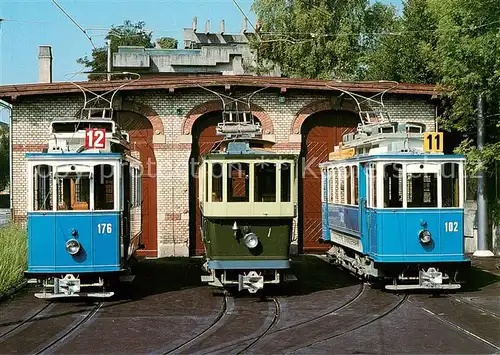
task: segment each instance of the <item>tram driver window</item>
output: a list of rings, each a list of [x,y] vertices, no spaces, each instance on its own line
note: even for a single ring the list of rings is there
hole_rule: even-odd
[[[281,202],[290,202],[291,200],[291,164],[289,163],[281,163]]]
[[[90,206],[90,180],[88,174],[78,174],[70,173],[58,177],[57,182],[57,210],[89,210]]]
[[[212,188],[211,201],[214,202],[222,202],[222,197],[223,199],[222,192],[222,178],[223,180],[222,173],[222,165],[218,163],[216,163],[212,165]]]
[[[402,164],[388,164],[384,166],[384,208],[403,208],[403,185],[402,183],[403,179]]]
[[[256,163],[254,166],[255,175],[254,178],[254,202],[276,202],[276,165],[273,163],[262,162],[264,163]]]
[[[94,200],[95,210],[113,210],[114,206],[114,181],[113,166],[105,164],[107,165],[98,165],[94,167]],[[135,183],[135,176],[136,170],[132,168],[133,179],[133,183]],[[132,191],[133,197],[135,192],[135,190],[133,187]],[[131,198],[134,206],[134,197]]]
[[[228,202],[249,202],[249,163],[228,163],[227,196]]]
[[[455,163],[444,163],[441,168],[442,190],[442,207],[459,207],[459,164]]]
[[[52,167],[45,165],[39,165],[34,167],[33,176],[33,211],[45,211],[52,210]]]
[[[407,204],[408,208],[425,207],[437,207],[437,174],[433,173],[407,173]]]

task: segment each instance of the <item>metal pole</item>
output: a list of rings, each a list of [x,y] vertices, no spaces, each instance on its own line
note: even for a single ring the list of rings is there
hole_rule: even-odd
[[[12,110],[12,105],[0,100],[0,108],[4,108],[9,110],[9,175],[10,173],[9,182],[9,197],[10,207],[11,219],[13,220],[14,216],[13,209],[13,142],[13,136],[12,131],[13,133]]]
[[[111,39],[110,37],[107,41],[107,73],[108,71],[107,77],[107,81],[111,81],[111,73],[110,75],[111,69]]]
[[[485,169],[481,169],[477,175],[478,184],[477,189],[477,235],[478,241],[477,249],[474,255],[480,257],[493,256],[492,252],[488,250],[487,242],[488,230],[487,202],[486,195]],[[485,135],[484,118],[484,108],[483,95],[482,93],[478,95],[477,108],[478,113],[477,118],[477,149],[481,152],[484,148]]]

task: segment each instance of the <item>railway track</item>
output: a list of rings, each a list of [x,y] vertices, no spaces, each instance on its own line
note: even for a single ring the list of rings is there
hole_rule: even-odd
[[[349,334],[378,321],[394,312],[404,304],[408,300],[409,296],[408,294],[405,294],[396,304],[381,314],[371,319],[364,321],[359,324],[352,326],[345,330],[335,333],[330,336],[311,342],[307,343],[307,344],[295,349],[289,353],[293,353],[327,341]]]
[[[227,316],[228,308],[228,296],[224,295],[220,311],[214,320],[209,326],[193,337],[183,343],[168,351],[163,354],[165,355],[178,353],[187,348],[196,342],[222,322],[223,318]]]
[[[11,335],[15,334],[16,331],[20,331],[24,326],[36,319],[36,317],[43,313],[46,310],[50,307],[54,307],[52,303],[47,303],[38,308],[33,312],[26,318],[12,328],[0,335],[0,343],[1,343],[3,339],[7,339]]]
[[[104,303],[100,302],[93,307],[83,316],[81,320],[72,325],[67,329],[63,330],[59,336],[47,345],[46,345],[36,352],[37,355],[44,354],[48,352],[49,353],[54,350],[60,345],[80,327],[88,321],[95,316]]]

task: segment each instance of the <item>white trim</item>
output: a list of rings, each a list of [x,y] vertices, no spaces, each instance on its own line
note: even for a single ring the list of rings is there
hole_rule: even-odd
[[[464,176],[464,163],[460,161],[459,166],[459,206],[460,208],[464,208],[465,194],[465,186],[466,182]]]

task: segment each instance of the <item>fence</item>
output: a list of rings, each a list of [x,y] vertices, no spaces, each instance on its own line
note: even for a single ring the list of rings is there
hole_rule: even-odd
[[[7,224],[11,221],[11,216],[10,209],[0,209],[0,226]]]

